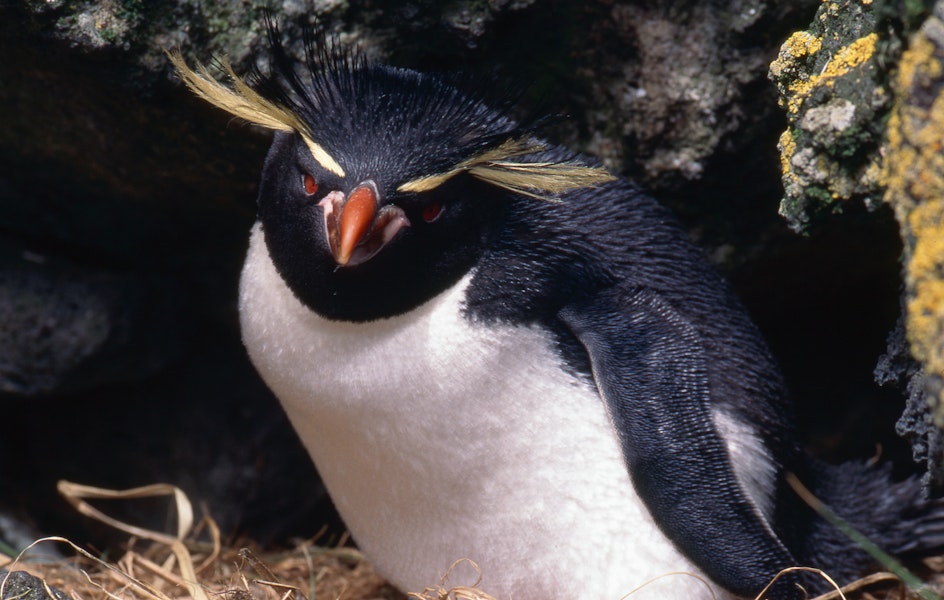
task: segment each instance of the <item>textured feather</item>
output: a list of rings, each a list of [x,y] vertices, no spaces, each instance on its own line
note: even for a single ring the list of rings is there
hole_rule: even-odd
[[[356,109],[358,103],[353,94],[362,85],[359,73],[372,73],[372,68],[359,56],[327,44],[323,37],[307,39],[308,82],[300,79],[280,42],[277,28],[271,21],[268,25],[272,54],[271,71],[277,76],[257,78],[255,87],[239,77],[225,59],[219,59],[220,65],[232,83],[232,88],[215,79],[204,65],[197,64],[196,70],[190,68],[178,51],[167,52],[168,56],[185,83],[198,97],[240,118],[270,129],[296,133],[301,136],[315,160],[328,170],[343,178],[346,174],[344,168],[316,139],[312,132],[324,128],[314,126],[324,120],[325,108],[348,103],[347,109]],[[586,165],[573,160],[558,162],[526,162],[510,160],[546,150],[546,144],[514,125],[490,132],[487,128],[466,142],[466,154],[440,171],[414,177],[397,187],[397,191],[417,193],[431,191],[460,173],[466,172],[487,183],[519,194],[542,199],[552,199],[572,189],[590,187],[612,180],[613,176],[603,167]],[[479,108],[479,100],[454,103],[454,97],[445,93],[441,99],[424,99],[455,111],[475,113]],[[451,123],[461,123],[467,115],[455,115]],[[360,93],[370,98],[372,89],[361,89]],[[429,107],[425,114],[441,112]],[[338,102],[338,96],[345,96],[346,102]]]
[[[220,64],[232,82],[235,89],[230,88],[216,80],[205,66],[198,63],[195,71],[189,67],[178,50],[166,52],[169,58],[184,82],[197,96],[235,116],[260,126],[274,130],[299,133],[315,160],[325,168],[341,177],[345,176],[344,169],[319,144],[312,139],[307,127],[293,111],[268,100],[256,91],[236,74],[226,59],[219,59]]]
[[[434,189],[461,172],[467,171],[481,180],[516,193],[543,199],[577,188],[594,186],[615,179],[605,168],[585,165],[573,161],[559,162],[517,162],[506,159],[541,152],[547,148],[544,143],[531,139],[509,139],[500,145],[463,161],[444,173],[421,177],[401,185],[397,190],[403,192],[422,192]]]
[[[571,161],[556,163],[552,162],[526,163],[507,161],[490,161],[469,169],[472,175],[482,180],[519,194],[546,199],[546,194],[557,195],[578,188],[593,187],[616,178],[602,167],[592,167]]]

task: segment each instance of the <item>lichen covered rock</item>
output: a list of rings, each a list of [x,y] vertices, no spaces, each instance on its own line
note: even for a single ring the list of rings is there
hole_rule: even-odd
[[[916,440],[916,457],[938,471],[936,479],[941,479],[942,460],[939,428],[944,425],[944,154],[941,149],[944,142],[944,2],[937,1],[933,13],[911,39],[901,58],[895,83],[896,100],[888,124],[882,179],[886,187],[885,201],[893,207],[900,225],[904,248],[905,297],[907,336],[912,355],[924,366],[924,384],[921,395],[933,410],[933,419],[921,419],[919,409],[914,409],[905,433]]]
[[[891,33],[891,24],[872,0],[828,0],[823,2],[808,30],[794,32],[782,46],[778,57],[770,66],[770,77],[776,83],[789,125],[780,138],[784,195],[780,211],[793,229],[802,231],[816,213],[841,211],[848,202],[860,200],[871,206],[879,204],[882,191],[878,180],[880,159],[878,149],[882,140],[884,118],[890,108],[892,96],[888,87],[888,67],[897,57],[899,44]]]
[[[770,69],[770,77],[776,82],[788,124],[779,141],[784,192],[780,211],[795,230],[805,230],[824,213],[841,212],[853,202],[864,202],[867,207],[892,206],[897,219],[903,246],[904,307],[900,329],[889,337],[888,352],[875,372],[879,383],[898,382],[908,402],[898,425],[899,433],[911,443],[916,460],[925,467],[929,491],[944,493],[944,325],[944,155],[941,151],[944,138],[944,3],[895,3],[878,0],[825,0],[809,28],[790,35]]]

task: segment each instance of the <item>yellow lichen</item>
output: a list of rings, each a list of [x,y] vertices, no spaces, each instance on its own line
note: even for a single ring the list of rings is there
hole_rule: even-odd
[[[785,130],[779,138],[778,148],[780,152],[781,169],[783,177],[796,177],[792,170],[791,160],[796,150],[796,142],[790,130]]]
[[[940,366],[944,358],[940,340],[944,337],[944,308],[944,281],[936,280],[924,280],[916,283],[913,289],[913,296],[907,304],[908,322],[908,338],[913,356],[924,364],[926,369],[931,373],[941,376]]]
[[[877,33],[872,33],[856,40],[837,51],[830,59],[820,73],[792,81],[788,88],[789,94],[786,104],[787,111],[793,115],[797,114],[803,103],[818,86],[833,86],[836,80],[870,60],[874,55],[878,38]],[[821,50],[821,40],[803,32],[797,32],[784,45],[776,62],[784,60],[784,55],[799,56],[792,52],[817,51]],[[786,67],[784,63],[779,63],[776,71],[771,67],[772,72],[782,72]]]
[[[944,378],[944,151],[944,70],[941,59],[944,53],[933,41],[919,32],[901,58],[896,84],[897,99],[888,123],[884,165],[881,178],[886,187],[885,201],[893,206],[901,227],[905,248],[905,276],[908,296],[906,321],[911,352],[923,365],[928,374]],[[937,398],[939,406],[944,398]]]
[[[836,78],[843,75],[871,59],[874,54],[878,37],[877,33],[871,33],[854,41],[847,46],[837,51],[818,79]]]
[[[781,46],[778,56],[769,66],[770,74],[775,78],[779,78],[788,73],[797,78],[801,77],[796,68],[798,60],[817,53],[823,47],[821,39],[805,31],[799,31],[792,34]]]
[[[869,162],[863,170],[860,179],[861,183],[869,190],[881,189],[882,173],[883,172],[880,158],[876,153],[869,158]]]
[[[911,258],[907,266],[907,273],[910,279],[916,282],[929,276],[944,276],[944,214],[944,201],[926,201],[915,207],[908,216],[908,223],[911,233],[916,238]]]
[[[819,38],[805,31],[797,31],[783,44],[783,49],[795,58],[800,58],[817,53],[822,48],[822,40]]]

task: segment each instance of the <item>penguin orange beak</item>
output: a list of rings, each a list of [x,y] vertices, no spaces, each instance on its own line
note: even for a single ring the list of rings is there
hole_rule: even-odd
[[[409,226],[409,221],[399,207],[389,204],[379,208],[379,195],[376,184],[370,179],[357,186],[345,199],[341,191],[330,192],[319,204],[324,210],[325,231],[329,246],[336,263],[341,267],[355,266],[367,261],[375,255],[404,227]]]
[[[361,185],[353,190],[346,201],[342,210],[339,228],[339,250],[335,257],[338,264],[342,266],[347,265],[354,249],[364,238],[370,230],[377,211],[377,201],[375,187],[368,185]]]

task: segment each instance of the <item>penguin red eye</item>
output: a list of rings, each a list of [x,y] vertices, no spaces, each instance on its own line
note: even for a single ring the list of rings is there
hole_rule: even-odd
[[[318,185],[316,181],[312,175],[306,173],[303,177],[303,186],[306,194],[310,196],[315,194],[318,190]]]
[[[432,202],[423,209],[422,217],[427,223],[431,223],[439,218],[443,211],[443,204],[440,202]]]

